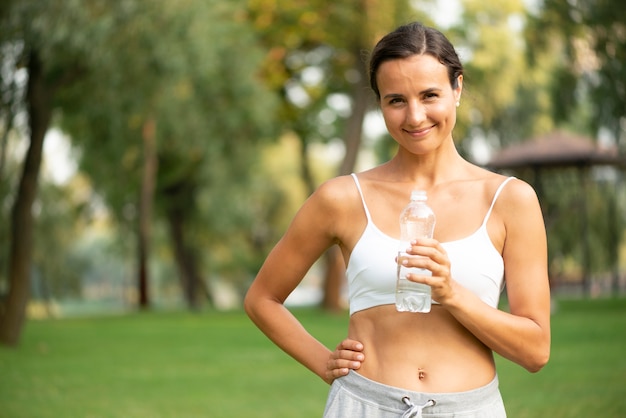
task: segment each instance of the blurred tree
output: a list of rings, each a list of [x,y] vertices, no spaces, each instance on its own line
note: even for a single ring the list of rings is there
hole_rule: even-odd
[[[546,0],[531,14],[526,33],[527,44],[532,46],[527,53],[534,67],[542,66],[546,56],[550,56],[555,68],[547,77],[546,89],[552,103],[550,116],[554,119],[555,123],[597,139],[616,146],[626,160],[626,10],[620,0],[574,0],[566,2],[551,0]],[[579,193],[575,201],[579,207],[584,203],[588,214],[590,259],[587,267],[596,273],[606,272],[608,265],[613,271],[613,287],[618,283],[619,247],[625,232],[626,218],[623,208],[626,201],[623,185],[623,173],[597,170],[588,174],[597,187],[586,189],[587,194]],[[580,255],[586,251],[581,247],[583,243],[579,236],[571,237],[572,226],[580,222],[580,212],[574,212],[566,205],[552,223],[554,228],[552,245],[558,252],[558,261],[586,259]],[[559,207],[560,202],[566,201],[563,189],[557,188],[545,198],[551,208]]]
[[[622,150],[626,150],[626,130],[623,125],[626,114],[626,10],[621,0],[574,0],[566,2],[555,0],[545,0],[540,8],[533,15],[527,33],[528,44],[533,45],[532,57],[547,52],[559,58],[560,69],[553,73],[552,95],[555,103],[554,116],[558,122],[573,122],[582,114],[586,114],[586,131],[593,135],[603,128],[608,130]],[[593,106],[588,105],[590,100]]]
[[[11,205],[17,169],[10,156],[9,137],[14,137],[17,131],[24,136],[26,128],[22,124],[16,123],[16,115],[24,112],[24,105],[20,97],[25,97],[26,81],[24,75],[25,69],[18,70],[24,65],[20,62],[22,47],[18,42],[0,42],[0,211],[2,222],[0,222],[0,237],[10,237],[11,222],[9,222]],[[6,297],[8,286],[6,274],[8,273],[8,239],[0,240],[0,317],[3,311],[3,302]],[[12,31],[9,26],[0,25],[0,39],[10,38]],[[3,3],[0,7],[0,21],[5,21],[8,15],[8,3]]]
[[[482,2],[474,0],[462,0],[463,12],[460,21],[448,30],[451,40],[456,47],[465,66],[464,91],[459,110],[455,137],[460,143],[462,152],[468,156],[474,140],[483,140],[493,149],[526,139],[552,128],[550,120],[545,118],[545,114],[550,111],[541,86],[545,71],[545,67],[532,72],[526,60],[527,46],[524,42],[523,33],[526,21],[526,12],[525,3],[521,0],[507,0],[487,5]]]
[[[3,310],[0,315],[0,343],[11,345],[17,344],[24,319],[26,306],[30,291],[29,282],[33,242],[33,204],[36,198],[38,178],[40,169],[44,137],[51,121],[57,92],[76,82],[85,69],[81,58],[88,54],[88,44],[81,36],[74,36],[62,22],[72,21],[78,27],[85,23],[83,11],[66,15],[63,4],[42,5],[35,1],[11,1],[2,7],[0,17],[0,41],[3,51],[12,50],[11,56],[19,56],[11,64],[17,63],[27,69],[28,78],[24,100],[28,114],[28,128],[30,140],[12,207],[8,267],[8,292]],[[84,34],[86,38],[95,33],[94,27],[86,27]],[[14,115],[9,112],[5,115],[10,119]],[[11,127],[10,121],[4,126]],[[19,68],[9,68],[14,71]]]
[[[56,297],[81,296],[82,278],[86,271],[85,261],[73,256],[76,250],[75,239],[84,230],[88,220],[85,206],[88,202],[81,186],[75,183],[81,182],[81,178],[75,178],[71,185],[58,185],[51,182],[40,182],[35,208],[37,224],[34,230],[34,237],[37,244],[33,246],[32,268],[38,271],[36,278],[38,294],[31,295],[49,305]]]
[[[68,111],[62,124],[74,136],[82,151],[81,167],[93,177],[97,186],[122,224],[135,221],[138,216],[144,243],[150,241],[148,227],[153,222],[140,214],[149,212],[150,188],[155,188],[155,214],[162,215],[167,223],[184,297],[190,307],[198,308],[202,292],[211,300],[210,288],[202,277],[203,266],[214,272],[247,271],[243,266],[227,265],[224,254],[235,248],[246,255],[238,260],[258,258],[253,229],[252,195],[268,187],[253,189],[250,182],[259,145],[263,139],[271,136],[273,97],[264,87],[256,72],[262,56],[240,2],[203,1],[189,0],[184,2],[128,2],[122,7],[111,11],[127,17],[117,19],[115,34],[102,47],[98,69],[77,88],[68,93]],[[111,172],[111,162],[119,162],[114,176]],[[198,255],[198,248],[210,250],[202,257]],[[142,166],[145,181],[140,183]],[[147,255],[148,248],[144,244],[142,252]],[[221,254],[214,258],[206,254]]]
[[[260,55],[241,3],[216,1],[152,2],[128,1],[121,3],[98,0],[64,2],[14,1],[0,9],[1,49],[15,48],[16,63],[24,63],[28,77],[26,100],[28,107],[30,142],[12,212],[7,299],[0,320],[0,340],[9,345],[17,344],[29,295],[29,280],[32,257],[33,205],[35,201],[44,137],[52,120],[53,111],[58,109],[58,121],[71,135],[81,153],[81,167],[93,178],[98,191],[122,222],[140,222],[139,274],[147,303],[146,274],[152,193],[162,194],[157,201],[169,216],[174,244],[179,246],[175,252],[185,281],[193,280],[188,272],[194,261],[184,254],[203,241],[187,242],[180,232],[202,226],[202,237],[211,236],[210,247],[217,248],[233,245],[234,231],[250,223],[252,199],[246,193],[258,142],[271,131],[272,95],[267,93],[255,72]],[[174,183],[203,184],[203,192],[188,194],[187,201],[172,204],[171,190]],[[163,155],[177,155],[175,167],[161,177],[157,172],[158,160]],[[3,90],[2,116],[11,119],[13,106]],[[254,249],[254,239],[250,233],[241,233],[244,242]],[[200,161],[201,170],[187,170],[188,161]],[[187,219],[202,212],[192,225],[187,225]],[[189,203],[197,198],[205,204],[197,206]],[[3,87],[12,85],[3,73]],[[163,178],[164,185],[156,185],[157,178]],[[193,291],[187,299],[194,306]]]

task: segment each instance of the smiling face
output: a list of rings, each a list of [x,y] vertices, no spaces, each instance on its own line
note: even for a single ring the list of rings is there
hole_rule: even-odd
[[[389,134],[404,148],[413,154],[423,154],[436,149],[445,141],[452,141],[451,133],[456,121],[456,104],[460,98],[462,89],[462,76],[459,76],[456,89],[451,86],[447,68],[431,55],[412,55],[407,58],[389,60],[382,63],[378,69],[376,79],[380,93],[380,106]]]

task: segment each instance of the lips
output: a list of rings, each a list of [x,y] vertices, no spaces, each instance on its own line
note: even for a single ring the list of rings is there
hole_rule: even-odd
[[[403,130],[408,134],[412,136],[419,137],[427,135],[434,127],[434,125],[425,128],[413,130],[409,130],[405,129]]]

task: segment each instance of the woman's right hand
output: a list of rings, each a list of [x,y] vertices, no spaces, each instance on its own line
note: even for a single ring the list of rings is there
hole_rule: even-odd
[[[349,339],[345,339],[339,344],[329,357],[327,364],[326,379],[327,383],[331,384],[336,378],[344,376],[348,374],[350,370],[358,370],[365,359],[363,352],[363,344],[357,341]]]

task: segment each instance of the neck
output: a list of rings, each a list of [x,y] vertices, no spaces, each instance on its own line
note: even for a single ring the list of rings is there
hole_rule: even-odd
[[[407,152],[405,149],[400,148],[395,156],[386,164],[389,173],[396,181],[413,183],[418,187],[428,189],[440,183],[447,182],[462,176],[470,165],[467,161],[462,158],[454,146],[449,150],[441,153],[441,150],[424,155],[418,155]]]

